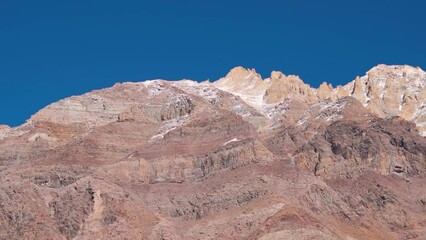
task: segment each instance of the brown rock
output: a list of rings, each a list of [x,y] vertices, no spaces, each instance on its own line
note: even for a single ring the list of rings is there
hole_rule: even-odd
[[[65,99],[47,106],[17,128],[0,125],[0,239],[420,239],[426,235],[425,202],[426,139],[418,133],[424,134],[426,117],[424,88],[425,74],[419,67],[379,65],[347,85],[334,88],[325,82],[316,90],[296,76],[275,71],[265,80],[253,69],[235,68],[225,77],[213,83],[206,82],[153,80],[139,83],[120,83],[112,87]]]

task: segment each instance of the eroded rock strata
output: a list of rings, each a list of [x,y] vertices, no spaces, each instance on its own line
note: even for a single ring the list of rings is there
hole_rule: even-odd
[[[0,124],[0,239],[310,239],[423,239],[426,234],[426,120],[426,73],[418,67],[380,65],[344,86],[333,87],[325,82],[316,90],[295,76],[273,71],[269,78],[264,79],[252,69],[235,68],[226,76],[215,82],[175,81],[154,80],[136,83],[118,83],[112,87],[64,99],[42,109],[21,126],[13,128]]]

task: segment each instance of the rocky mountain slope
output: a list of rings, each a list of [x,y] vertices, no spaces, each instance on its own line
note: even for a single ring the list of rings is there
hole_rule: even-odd
[[[0,239],[375,239],[425,239],[426,233],[426,119],[426,73],[419,68],[380,65],[344,86],[333,87],[325,83],[315,90],[296,76],[273,72],[269,78],[264,79],[252,69],[233,68],[227,76],[214,82],[174,81],[155,80],[136,83],[118,83],[112,87],[64,99],[41,110],[19,127],[0,126]]]

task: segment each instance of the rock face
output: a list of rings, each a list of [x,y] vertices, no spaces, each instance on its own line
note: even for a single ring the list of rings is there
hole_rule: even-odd
[[[137,83],[119,83],[110,88],[71,97],[52,104],[41,110],[19,127],[0,126],[0,239],[423,239],[426,234],[426,135],[426,74],[419,67],[379,65],[344,86],[333,87],[325,82],[316,90],[296,76],[273,71],[268,79],[264,79],[253,69],[235,68],[226,76],[215,82],[175,81],[154,80]]]
[[[318,89],[312,88],[298,77],[293,75],[287,76],[280,72],[273,71],[270,77],[262,81],[261,77],[253,70],[246,70],[240,67],[235,68],[225,77],[212,84],[220,89],[233,93],[239,96],[248,103],[256,107],[261,108],[268,104],[276,104],[282,102],[286,99],[311,103],[316,103],[327,99],[334,100],[346,96],[351,96],[355,98],[373,113],[381,117],[394,116],[398,116],[408,121],[414,122],[422,135],[426,135],[426,104],[425,100],[426,96],[426,73],[422,69],[405,65],[401,66],[396,66],[378,65],[367,72],[365,76],[359,77],[344,86],[339,86],[335,88],[324,82]]]
[[[399,116],[406,120],[414,122],[423,136],[426,134],[425,130],[426,104],[425,100],[426,96],[426,73],[419,68],[415,68],[408,66],[390,66],[380,65],[368,71],[367,75],[357,79],[349,86],[351,90],[351,94],[367,107],[370,111],[381,117],[392,116]]]

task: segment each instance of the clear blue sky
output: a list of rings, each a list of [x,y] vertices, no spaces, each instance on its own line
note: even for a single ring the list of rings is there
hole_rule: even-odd
[[[92,90],[111,86],[116,82],[161,78],[170,80],[186,78],[201,81],[206,79],[215,80],[226,74],[232,67],[240,65],[255,69],[267,78],[272,70],[280,70],[287,74],[296,74],[314,87],[326,80],[334,85],[346,83],[379,63],[392,64],[408,64],[426,68],[426,0],[368,0],[344,1],[340,0],[306,1],[298,0],[264,1],[191,1],[112,1],[106,0],[92,1],[88,0],[80,1],[38,1],[0,0],[0,123],[16,126],[22,123],[38,110],[50,103],[69,96],[83,93]]]

